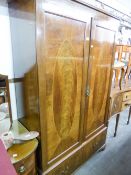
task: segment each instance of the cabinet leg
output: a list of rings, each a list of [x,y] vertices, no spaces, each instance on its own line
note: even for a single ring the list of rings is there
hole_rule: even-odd
[[[131,107],[130,105],[129,112],[127,124],[128,125],[130,121],[131,113]]]
[[[117,133],[118,124],[119,122],[120,114],[117,114],[116,119],[115,131],[114,136],[115,137]]]

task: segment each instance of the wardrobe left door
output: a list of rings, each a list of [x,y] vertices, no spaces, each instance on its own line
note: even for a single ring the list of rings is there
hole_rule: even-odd
[[[81,21],[58,15],[45,12],[44,15],[44,22],[43,31],[44,35],[40,38],[38,51],[39,53],[38,64],[40,96],[40,100],[41,130],[41,137],[43,141],[42,147],[43,151],[44,167],[48,168],[54,163],[61,159],[65,155],[69,153],[78,146],[80,145],[81,115],[81,109],[83,86],[83,75],[84,53],[85,37],[86,27],[86,23]]]

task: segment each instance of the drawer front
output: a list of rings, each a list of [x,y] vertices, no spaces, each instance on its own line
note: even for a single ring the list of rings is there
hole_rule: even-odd
[[[129,107],[130,105],[131,107],[131,100],[127,100],[129,101],[122,102],[122,110],[123,110]]]
[[[36,175],[35,168],[35,153],[32,154],[32,155],[25,159],[15,164],[14,165],[15,168],[18,175]]]
[[[112,99],[112,103],[111,112],[111,116],[120,112],[121,112],[122,102],[122,95],[121,94],[117,96]]]
[[[123,101],[131,100],[131,91],[123,93]]]
[[[104,145],[105,143],[107,130],[105,130],[99,134],[88,143],[84,146],[83,153],[84,151],[84,157],[86,161],[93,153],[94,153]]]
[[[62,162],[57,162],[57,163],[56,167],[53,166],[43,173],[43,175],[69,175],[84,162],[83,159],[82,153],[82,149],[79,150],[75,153],[69,157],[67,158]]]
[[[128,52],[129,51],[128,46],[123,46],[122,49],[123,52]]]

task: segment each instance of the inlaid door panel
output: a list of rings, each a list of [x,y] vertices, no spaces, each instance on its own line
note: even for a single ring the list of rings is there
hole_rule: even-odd
[[[83,74],[84,48],[86,23],[72,19],[47,13],[45,13],[45,31],[44,52],[44,56],[43,58],[44,62],[44,66],[39,64],[39,68],[43,66],[43,70],[45,70],[45,81],[46,85],[45,96],[45,106],[40,105],[45,111],[45,116],[43,116],[46,123],[46,128],[45,132],[46,141],[45,145],[46,149],[46,154],[48,164],[49,164],[56,160],[64,153],[71,148],[79,144],[80,125],[81,113],[82,86],[83,78]],[[42,78],[42,71],[39,76]],[[45,88],[41,86],[40,89],[40,94],[42,88]]]
[[[88,95],[86,99],[85,114],[85,137],[89,136],[92,133],[104,125],[105,121],[106,110],[107,100],[109,100],[110,81],[111,75],[111,71],[113,55],[114,40],[115,36],[115,32],[111,30],[100,25],[100,22],[98,26],[96,21],[92,21],[91,41],[90,48],[89,66],[88,71],[88,78],[87,87],[89,98]]]

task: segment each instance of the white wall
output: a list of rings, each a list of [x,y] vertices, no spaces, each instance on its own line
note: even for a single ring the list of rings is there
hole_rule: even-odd
[[[13,78],[13,70],[12,53],[11,44],[10,29],[10,25],[8,13],[8,8],[3,6],[0,6],[0,72],[1,74],[5,74],[6,76],[6,74],[10,77],[8,78]]]
[[[34,15],[30,13],[17,10],[15,12],[16,16],[11,16],[10,21],[11,27],[12,43],[14,66],[14,74],[15,78],[19,78],[24,77],[24,74],[28,72],[36,63],[36,52],[35,39],[35,22]],[[18,12],[19,16],[17,18],[17,14]],[[14,9],[13,10],[14,12]]]
[[[0,6],[0,74],[8,75],[9,79],[10,79],[14,78],[13,67],[12,50],[11,42],[10,25],[8,9],[5,2],[5,4],[2,4],[2,6]],[[12,114],[13,120],[17,119],[16,99],[15,96],[15,85],[11,83],[9,86],[10,88],[11,104]]]
[[[9,13],[8,8],[5,0],[5,3],[0,1],[0,74],[8,75],[9,79],[15,78],[19,78],[24,77],[24,74],[28,72],[34,65],[36,63],[35,42],[35,23],[34,14],[15,10],[16,16],[12,16],[12,14],[9,18]],[[10,83],[10,88],[11,104],[13,120],[17,119],[24,116],[23,98],[23,94],[22,83]],[[20,18],[17,14],[21,14],[22,18]]]
[[[25,116],[24,103],[24,101],[23,97],[24,99],[23,88],[23,83],[21,82],[17,82],[19,83],[15,83],[16,95],[17,110],[17,117],[20,118]]]
[[[19,11],[19,9],[10,9],[11,14],[12,14],[10,18],[11,33],[12,39],[12,48],[14,64],[14,77],[17,78],[22,78],[26,75],[25,74],[29,72],[36,63],[36,55],[35,36],[35,15],[32,13],[27,12],[23,11]],[[17,83],[15,83],[16,94],[17,112],[17,117],[20,118],[24,116],[25,114],[24,108],[23,93],[23,83],[21,82]],[[15,13],[15,17],[14,15]]]

